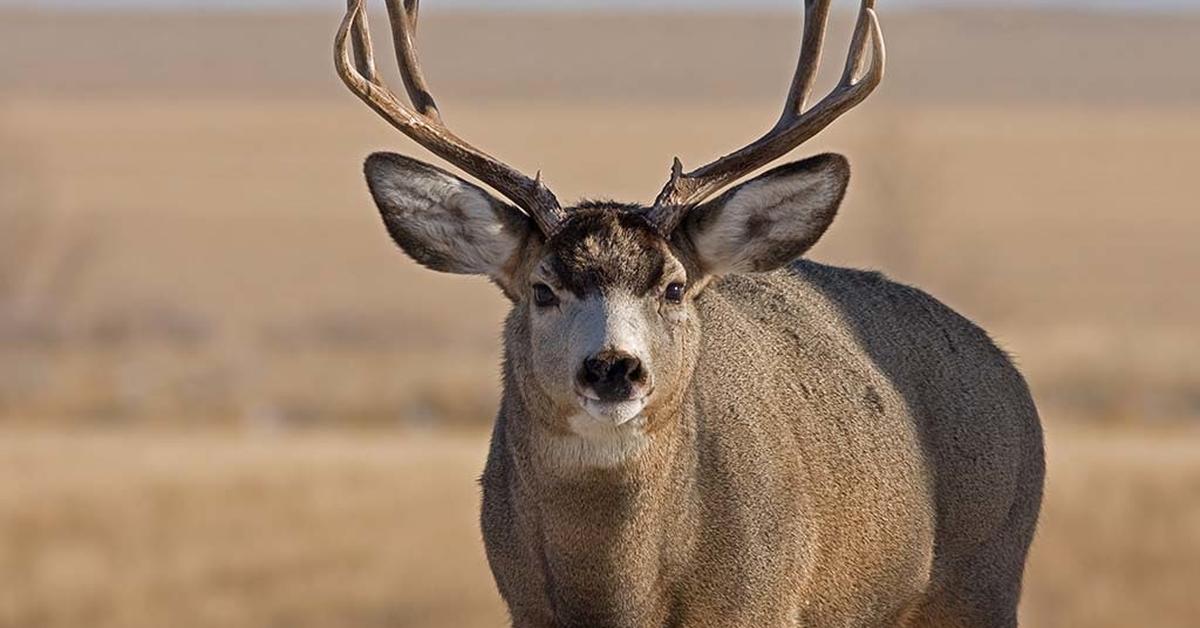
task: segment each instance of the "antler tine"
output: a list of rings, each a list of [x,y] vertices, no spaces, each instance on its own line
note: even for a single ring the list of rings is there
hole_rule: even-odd
[[[387,0],[386,4],[389,16],[397,61],[401,70],[401,77],[410,99],[418,113],[432,120],[441,121],[440,111],[428,89],[417,55],[414,41],[419,0]]]
[[[355,13],[352,23],[353,50],[355,66],[359,74],[371,82],[379,81],[374,59],[374,55],[367,14],[360,11]],[[354,6],[354,0],[349,0],[348,9]]]
[[[538,180],[531,179],[461,139],[446,127],[425,82],[415,50],[414,35],[419,0],[386,0],[401,77],[416,109],[404,104],[384,83],[375,68],[364,0],[347,0],[347,12],[335,37],[335,65],[339,75],[348,88],[374,111],[407,136],[437,155],[493,188],[528,213],[546,237],[553,234],[566,215],[553,193]]]
[[[664,235],[672,233],[691,208],[741,177],[777,159],[816,135],[842,115],[862,102],[881,82],[886,62],[886,54],[880,25],[874,9],[874,0],[862,1],[844,72],[838,85],[832,92],[810,109],[804,110],[816,77],[829,11],[829,0],[806,0],[805,23],[801,54],[785,106],[777,123],[764,135],[747,146],[685,174],[677,158],[670,177],[647,216]],[[869,51],[871,66],[863,71]]]
[[[800,55],[785,105],[779,122],[794,118],[802,113],[812,92],[820,65],[830,9],[831,0],[805,0],[805,8],[804,29],[801,46]]]
[[[851,48],[840,83],[843,86],[851,86],[854,92],[861,93],[864,100],[879,84],[883,79],[886,56],[886,50],[878,17],[874,9],[875,0],[864,0],[852,39]],[[866,39],[869,35],[871,39],[872,65],[865,76],[862,68],[866,58]]]

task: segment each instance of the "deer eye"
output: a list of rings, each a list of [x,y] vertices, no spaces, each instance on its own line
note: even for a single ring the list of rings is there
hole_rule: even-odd
[[[558,298],[550,287],[543,283],[537,283],[533,285],[533,299],[535,304],[540,307],[549,307],[558,305],[559,301]]]
[[[685,287],[683,283],[675,282],[668,285],[664,294],[664,297],[668,302],[676,304],[682,303],[685,291]]]

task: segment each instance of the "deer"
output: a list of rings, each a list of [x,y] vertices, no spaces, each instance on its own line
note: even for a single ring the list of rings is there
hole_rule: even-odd
[[[589,200],[564,208],[539,175],[528,177],[452,133],[428,89],[415,47],[418,0],[387,0],[387,13],[408,102],[387,87],[376,68],[364,0],[350,0],[334,44],[336,71],[350,90],[396,129],[500,195],[426,162],[391,153],[373,153],[364,164],[368,188],[391,238],[411,259],[435,271],[488,277],[512,303],[503,327],[502,391],[481,483],[481,527],[486,557],[514,628],[1017,626],[1024,567],[1040,510],[1045,467],[1041,421],[1027,385],[1011,360],[981,328],[926,293],[870,272],[825,265],[803,257],[830,227],[850,184],[848,159],[827,153],[776,167],[744,182],[737,182],[795,149],[865,100],[883,79],[886,50],[873,0],[861,0],[842,79],[826,96],[809,107],[830,12],[830,0],[805,0],[800,56],[781,117],[764,136],[691,172],[676,157],[668,181],[651,205]]]

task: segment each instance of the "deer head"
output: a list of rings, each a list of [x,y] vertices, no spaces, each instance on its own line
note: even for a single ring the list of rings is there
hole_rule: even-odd
[[[694,304],[712,278],[721,274],[767,272],[790,263],[814,245],[831,223],[848,185],[849,166],[841,155],[824,155],[781,166],[712,198],[739,179],[789,152],[865,99],[882,80],[885,48],[872,0],[863,0],[841,82],[831,93],[812,107],[807,107],[817,73],[829,11],[829,0],[808,0],[800,58],[783,112],[771,131],[740,150],[687,173],[676,158],[668,182],[651,206],[591,202],[565,209],[538,176],[531,179],[464,141],[445,126],[421,72],[414,44],[418,0],[387,0],[396,54],[411,107],[389,90],[376,70],[363,0],[351,0],[337,37],[335,60],[340,77],[357,96],[404,134],[500,193],[506,201],[451,173],[407,157],[380,152],[366,162],[367,181],[390,235],[409,256],[427,267],[444,272],[486,275],[515,303],[506,338],[509,362],[517,373],[525,403],[541,411],[533,414],[575,433],[647,425],[685,389],[694,360],[700,326]]]

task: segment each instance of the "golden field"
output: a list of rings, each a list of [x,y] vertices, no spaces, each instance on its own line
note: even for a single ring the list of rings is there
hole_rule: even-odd
[[[433,274],[404,259],[386,237],[363,186],[358,165],[372,149],[423,154],[340,91],[327,58],[336,9],[325,14],[53,14],[0,11],[0,627],[501,626],[505,619],[485,566],[476,526],[476,484],[495,398],[503,299],[483,280]],[[1023,612],[1026,626],[1193,626],[1200,617],[1200,390],[1200,214],[1193,184],[1200,154],[1200,45],[1190,42],[1196,17],[964,11],[888,15],[891,74],[878,96],[798,153],[844,151],[856,167],[849,197],[837,223],[812,258],[874,269],[927,289],[990,330],[1027,373],[1047,423],[1049,468],[1043,523],[1031,563]],[[691,165],[738,146],[773,122],[793,55],[796,20],[765,16],[474,16],[430,12],[422,32],[430,79],[455,130],[528,171],[540,168],[561,198],[650,199],[676,153]]]
[[[482,438],[423,434],[353,435],[73,434],[5,431],[0,442],[0,497],[7,506],[0,523],[0,576],[6,584],[0,598],[0,626],[98,628],[316,626],[450,626],[466,628],[504,626],[504,613],[486,568],[476,523],[478,475],[485,449]],[[1196,437],[1111,435],[1067,428],[1050,430],[1049,480],[1043,522],[1030,564],[1023,612],[1025,625],[1035,627],[1081,626],[1185,628],[1196,624],[1196,566],[1200,558],[1200,462]]]

